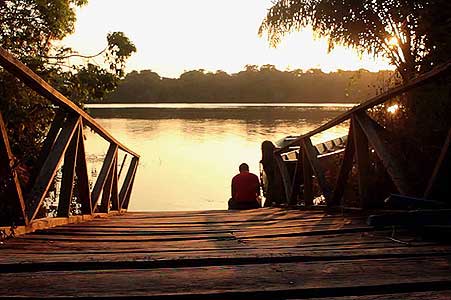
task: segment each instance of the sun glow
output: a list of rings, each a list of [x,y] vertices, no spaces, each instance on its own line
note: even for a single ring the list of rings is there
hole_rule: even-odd
[[[391,69],[387,61],[367,56],[360,57],[355,51],[339,47],[328,53],[327,41],[323,39],[315,39],[311,29],[307,29],[288,35],[276,49],[270,47],[265,37],[258,37],[258,28],[266,14],[267,10],[272,4],[272,0],[250,0],[244,1],[236,0],[222,1],[200,0],[130,0],[126,2],[119,0],[90,0],[88,5],[78,10],[75,33],[63,42],[80,52],[89,54],[97,52],[105,47],[107,32],[122,31],[137,45],[138,52],[132,56],[127,65],[127,71],[150,69],[165,77],[177,77],[186,70],[203,69],[210,71],[223,70],[229,73],[233,73],[243,70],[245,65],[250,64],[258,65],[271,64],[276,66],[279,70],[319,68],[326,72],[338,70],[354,70],[364,68],[374,71],[382,69]]]
[[[399,106],[398,104],[394,104],[392,105],[387,108],[387,112],[391,113],[392,114],[397,114],[395,113],[399,110]]]
[[[398,40],[396,37],[392,37],[388,39],[388,45],[393,46],[391,47],[397,46],[399,45]]]

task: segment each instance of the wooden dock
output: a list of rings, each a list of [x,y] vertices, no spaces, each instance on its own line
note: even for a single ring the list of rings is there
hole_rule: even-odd
[[[377,231],[366,225],[366,217],[338,214],[332,215],[319,211],[306,211],[267,208],[258,210],[238,211],[165,212],[130,213],[42,230],[9,240],[0,245],[0,297],[66,298],[77,297],[135,298],[146,297],[153,299],[297,299],[314,298],[366,300],[373,299],[451,299],[451,246],[423,240],[399,231],[393,240],[391,230]]]

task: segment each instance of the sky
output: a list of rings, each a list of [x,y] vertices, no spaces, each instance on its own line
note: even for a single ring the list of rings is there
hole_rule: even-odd
[[[78,9],[75,32],[62,42],[85,55],[96,54],[105,47],[107,33],[115,31],[123,31],[137,47],[137,52],[128,60],[127,71],[149,69],[165,77],[176,78],[186,71],[200,69],[211,71],[221,70],[231,73],[239,72],[248,64],[260,65],[271,64],[282,70],[319,68],[326,72],[338,70],[353,70],[363,68],[373,71],[384,69],[392,69],[387,62],[382,59],[375,60],[371,57],[360,57],[352,50],[340,47],[328,54],[326,40],[315,40],[312,31],[308,29],[288,35],[277,48],[271,48],[266,38],[258,36],[258,29],[270,5],[272,0],[99,0],[90,0],[88,5]]]

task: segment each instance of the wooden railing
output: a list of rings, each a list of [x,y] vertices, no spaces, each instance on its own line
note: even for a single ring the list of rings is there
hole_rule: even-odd
[[[369,179],[370,155],[376,155],[390,177],[398,193],[402,195],[414,195],[412,184],[407,175],[406,171],[400,163],[398,157],[389,150],[384,139],[384,128],[371,117],[366,111],[414,89],[437,80],[451,70],[451,61],[431,70],[404,84],[391,89],[356,106],[321,126],[290,141],[279,149],[269,141],[265,141],[262,146],[263,157],[262,164],[267,180],[266,192],[268,202],[277,205],[295,205],[301,203],[307,207],[311,207],[314,203],[313,181],[315,180],[322,196],[328,206],[343,206],[343,197],[350,173],[356,162],[359,203],[358,208],[365,209],[373,205],[369,192],[370,178]],[[326,180],[326,172],[321,163],[322,155],[312,143],[311,137],[339,125],[343,125],[344,121],[349,123],[348,137],[344,149],[335,153],[340,156],[341,163],[334,181]],[[443,147],[422,197],[428,198],[436,185],[445,161],[449,159],[450,132]],[[286,157],[296,152],[295,160]]]
[[[61,185],[55,223],[61,224],[73,220],[83,220],[92,218],[98,214],[119,213],[127,209],[129,204],[131,193],[140,156],[118,141],[88,114],[56,90],[36,74],[6,51],[0,47],[0,65],[21,80],[29,87],[52,103],[55,109],[55,116],[38,157],[37,163],[33,169],[37,171],[32,175],[32,187],[25,193],[19,182],[18,176],[15,170],[15,159],[11,151],[4,121],[0,113],[0,165],[1,175],[5,186],[7,199],[0,199],[3,208],[9,211],[2,214],[3,220],[0,220],[0,226],[12,224],[23,225],[22,231],[28,232],[39,226],[33,224],[38,217],[41,208],[63,160]],[[85,127],[89,128],[110,144],[97,178],[91,192],[88,173],[84,140]],[[74,193],[74,188],[77,188],[77,199],[81,207],[81,216],[70,216],[70,208]],[[130,161],[122,186],[119,186],[118,179],[128,156]],[[124,151],[124,158],[118,168],[118,151]],[[44,223],[51,227],[52,222],[47,219]]]

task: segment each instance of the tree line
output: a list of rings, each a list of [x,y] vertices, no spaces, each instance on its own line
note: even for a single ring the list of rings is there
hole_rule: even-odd
[[[201,102],[322,102],[357,102],[376,94],[379,87],[386,86],[395,79],[393,71],[387,71],[371,72],[363,69],[356,71],[346,71],[340,70],[326,74],[319,69],[281,71],[272,65],[264,65],[260,67],[253,65],[247,65],[244,70],[234,74],[229,74],[223,71],[209,72],[202,69],[184,72],[179,78],[165,78],[150,70],[134,71],[128,73],[124,79],[120,81],[116,90],[110,94],[101,102],[118,103],[151,103],[182,102],[186,103]]]

